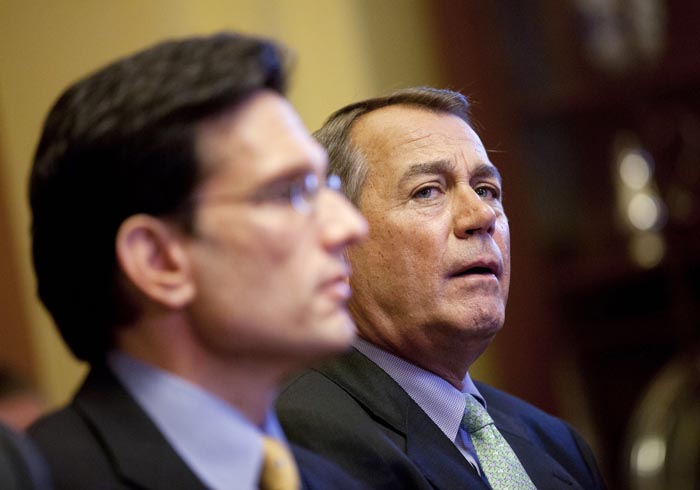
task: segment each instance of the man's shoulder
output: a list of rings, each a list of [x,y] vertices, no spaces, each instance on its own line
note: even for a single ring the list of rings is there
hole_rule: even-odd
[[[277,412],[282,422],[298,418],[310,418],[319,422],[323,420],[335,420],[339,413],[361,416],[364,411],[352,390],[342,384],[342,380],[338,380],[321,371],[314,369],[310,369],[300,373],[283,386],[277,399]]]
[[[290,392],[299,393],[302,395],[312,395],[316,394],[318,389],[325,390],[329,390],[338,389],[338,383],[330,378],[327,374],[315,368],[304,370],[289,379],[282,387],[280,391],[280,396],[284,396]]]
[[[186,488],[190,489],[203,488],[202,484],[177,454],[147,415],[112,375],[99,368],[92,370],[70,404],[40,419],[30,427],[29,433],[46,460],[53,475],[56,488],[73,490],[98,488],[109,489],[139,488],[170,489]]]
[[[511,407],[519,412],[527,414],[536,417],[541,416],[547,418],[552,416],[546,412],[532,404],[514,395],[488,384],[480,381],[474,380],[475,385],[486,401],[487,405],[492,405],[503,409]]]
[[[112,386],[106,384],[95,387],[95,382],[89,379],[97,377],[93,368],[71,401],[66,405],[47,414],[40,418],[29,428],[28,433],[48,460],[56,458],[60,460],[76,457],[76,453],[94,454],[99,452],[99,442],[89,418],[80,406],[79,399],[91,396],[95,391],[99,391],[100,397],[108,404],[113,391],[120,389],[116,385]]]
[[[490,414],[494,417],[503,417],[515,419],[520,423],[524,424],[529,427],[538,426],[547,429],[568,431],[570,427],[565,421],[543,410],[520,398],[485,383],[474,380],[474,383],[485,400]]]
[[[58,454],[63,454],[81,449],[85,443],[91,446],[95,444],[94,438],[85,421],[79,414],[73,405],[69,405],[41,417],[28,429],[28,433],[43,453]]]
[[[74,406],[70,405],[51,413],[39,419],[29,428],[28,433],[47,463],[54,477],[56,488],[89,488],[90,482],[95,484],[106,485],[112,472],[108,459],[102,446],[87,422],[81,416]]]
[[[296,462],[300,469],[302,479],[304,483],[304,488],[308,490],[323,490],[327,489],[346,490],[363,490],[369,488],[354,478],[339,466],[331,461],[308,449],[295,444],[291,444],[291,448]]]
[[[351,396],[354,386],[358,384],[357,378],[362,376],[367,367],[362,364],[364,360],[358,352],[353,350],[313,368],[304,370],[292,377],[281,389],[279,398],[283,400],[287,399],[306,398],[316,401],[333,401],[328,399],[328,395],[332,394],[334,399],[337,396]]]
[[[43,490],[50,488],[49,475],[45,463],[29,440],[24,436],[0,424],[0,487],[4,490],[28,490],[32,489]]]
[[[592,451],[586,442],[568,422],[550,414],[519,398],[486,384],[474,381],[476,386],[486,401],[489,414],[493,417],[496,425],[513,446],[519,440],[528,442],[524,446],[530,454],[533,446],[539,448],[543,453],[552,458],[580,483],[588,482],[586,488],[605,488]],[[522,452],[518,457],[524,457]]]
[[[295,453],[304,474],[310,463],[311,475],[316,475],[323,463],[317,467],[315,455],[320,455],[354,479],[374,489],[415,488],[428,488],[427,484],[405,454],[406,448],[405,435],[392,423],[377,415],[374,405],[367,405],[358,398],[354,390],[339,384],[343,380],[333,379],[333,374],[315,370],[308,370],[294,378],[281,392],[277,404],[277,414],[287,436],[299,448]]]
[[[281,390],[278,399],[277,406],[283,417],[289,418],[289,413],[298,411],[302,417],[311,416],[323,418],[335,417],[339,414],[349,417],[365,418],[371,413],[390,421],[398,418],[398,414],[403,413],[410,399],[403,389],[384,371],[358,351],[352,350],[344,355],[319,366],[302,372],[290,380]]]

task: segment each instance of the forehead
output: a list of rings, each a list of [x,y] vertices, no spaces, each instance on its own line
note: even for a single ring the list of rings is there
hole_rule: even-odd
[[[282,96],[270,91],[260,91],[236,106],[202,122],[197,129],[196,149],[197,157],[205,174],[220,176],[227,176],[239,183],[251,183],[284,173],[297,170],[312,171],[321,171],[325,168],[326,160],[325,152],[310,135],[291,105]]]
[[[366,114],[356,121],[352,133],[353,143],[358,146],[370,162],[370,172],[380,170],[371,162],[380,163],[385,171],[401,171],[405,168],[414,164],[443,160],[456,164],[465,163],[467,167],[486,164],[491,165],[487,154],[479,137],[467,123],[458,117],[448,113],[436,112],[415,106],[403,105],[396,105],[383,108]]]

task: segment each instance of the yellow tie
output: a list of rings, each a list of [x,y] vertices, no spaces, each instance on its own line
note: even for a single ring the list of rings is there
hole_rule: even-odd
[[[260,480],[260,490],[300,490],[300,479],[296,465],[290,452],[282,443],[271,437],[263,436],[263,465]]]

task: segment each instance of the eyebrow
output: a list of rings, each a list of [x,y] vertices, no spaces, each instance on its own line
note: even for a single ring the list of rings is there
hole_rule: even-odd
[[[490,164],[480,163],[473,173],[473,177],[482,178],[492,178],[496,179],[500,183],[502,183],[502,177],[499,171],[494,165]]]
[[[413,177],[420,175],[429,175],[453,173],[455,170],[455,166],[450,160],[435,160],[437,161],[418,163],[410,166],[400,179],[399,184],[401,184]],[[471,177],[482,178],[494,178],[502,184],[502,178],[497,168],[492,165],[484,163],[479,163],[477,167],[474,171]]]

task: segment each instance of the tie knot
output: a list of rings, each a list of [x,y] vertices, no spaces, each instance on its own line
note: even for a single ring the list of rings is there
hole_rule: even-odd
[[[299,490],[300,486],[300,480],[296,465],[290,452],[281,442],[271,437],[263,436],[263,466],[260,479],[260,486],[261,490]]]
[[[483,428],[484,427],[494,423],[493,420],[482,405],[470,394],[465,394],[466,404],[461,426],[471,434]]]

